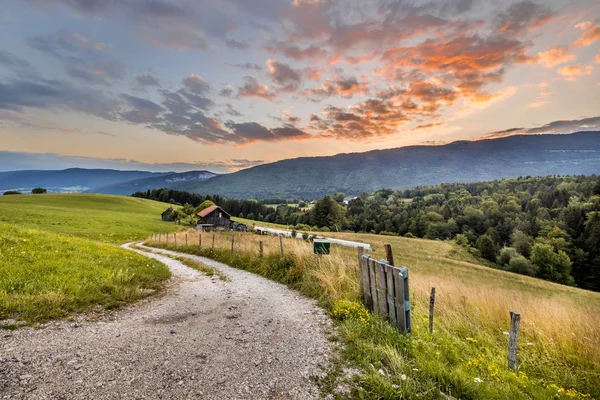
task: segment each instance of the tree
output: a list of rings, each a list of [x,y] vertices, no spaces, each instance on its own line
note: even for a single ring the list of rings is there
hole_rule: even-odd
[[[195,208],[196,212],[200,212],[205,209],[216,205],[213,201],[209,200],[205,200],[205,201],[201,203],[198,207]]]
[[[538,277],[560,283],[567,284],[573,284],[573,279],[570,274],[570,272],[572,263],[565,251],[559,250],[557,254],[550,245],[538,243],[533,246],[531,254],[531,262],[539,268]]]
[[[510,238],[512,247],[516,249],[517,252],[528,258],[531,253],[531,247],[533,242],[533,238],[520,230],[517,229],[513,231]]]
[[[518,254],[511,258],[508,266],[508,270],[512,272],[526,275],[530,276],[534,276],[538,273],[538,268],[523,256]]]
[[[6,191],[2,194],[6,196],[7,195],[17,195],[21,194],[21,192],[14,190],[8,190],[10,191]]]
[[[490,261],[495,262],[496,260],[496,252],[494,243],[492,239],[489,235],[486,234],[481,236],[477,239],[476,246],[480,253],[482,257]]]
[[[47,193],[47,189],[39,187],[32,189],[31,193],[34,194],[42,194]]]
[[[330,196],[325,196],[321,201],[316,201],[312,211],[312,215],[313,223],[319,227],[328,227],[335,231],[341,231],[344,217],[344,208],[340,205]]]

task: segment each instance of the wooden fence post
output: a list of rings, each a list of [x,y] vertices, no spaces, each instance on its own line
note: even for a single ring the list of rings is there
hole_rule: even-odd
[[[212,242],[212,248],[214,248],[215,240],[215,234],[213,231]]]
[[[202,245],[202,236],[200,231],[199,236],[199,246],[201,249]]]
[[[370,287],[370,296],[372,300],[371,309],[373,311],[376,313],[378,312],[378,308],[377,301],[378,301],[377,294],[377,284],[375,278],[375,267],[376,263],[374,259],[368,258],[368,268]]]
[[[397,316],[395,304],[395,290],[393,273],[394,267],[386,265],[384,267],[386,283],[387,293],[387,302],[388,320],[392,323],[393,327],[397,325]]]
[[[518,312],[510,311],[510,326],[508,348],[508,368],[515,372],[518,370],[517,352],[518,342],[518,336],[520,325],[520,315]]]
[[[259,247],[260,257],[263,257],[263,241],[261,241],[263,240],[259,241]]]
[[[384,266],[380,263],[376,263],[377,294],[377,300],[379,308],[379,313],[384,319],[389,321],[388,308],[386,292],[387,284],[386,280],[386,276]]]
[[[390,244],[385,244],[384,246],[386,253],[386,258],[388,262],[391,266],[395,266],[392,250],[392,248]]]
[[[231,246],[231,254],[235,253],[234,252],[234,245],[235,235],[232,235]]]
[[[185,245],[187,248],[188,244],[188,235],[186,232],[185,239]]]
[[[434,310],[435,298],[436,288],[432,287],[430,296],[429,311],[429,326],[430,336],[433,332],[434,320]]]
[[[280,240],[280,246],[281,254],[283,257],[284,252],[283,245],[283,240],[282,236],[279,236]]]

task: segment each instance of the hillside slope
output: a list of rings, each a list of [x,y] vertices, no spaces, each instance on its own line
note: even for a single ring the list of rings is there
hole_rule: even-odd
[[[160,214],[168,206],[163,203],[143,199],[115,196],[88,194],[45,194],[43,195],[28,195],[0,196],[0,221],[16,225],[22,228],[36,229],[59,234],[105,242],[118,243],[144,238],[153,233],[158,232],[175,231],[178,227],[171,223],[162,222]]]
[[[568,135],[515,136],[499,139],[470,142],[457,142],[442,146],[415,146],[362,153],[344,154],[328,157],[300,158],[280,161],[255,167],[230,174],[219,176],[201,183],[194,182],[177,184],[173,188],[207,194],[215,194],[240,198],[255,198],[259,199],[276,197],[297,198],[316,198],[339,191],[349,194],[358,194],[384,188],[406,188],[450,182],[465,182],[486,181],[510,177],[582,174],[587,175],[600,171],[600,132],[581,132]]]
[[[139,191],[145,191],[157,188],[169,188],[183,183],[188,184],[195,182],[201,182],[217,176],[217,174],[207,171],[191,171],[182,173],[173,173],[128,181],[95,188],[89,190],[86,192],[94,193],[124,195],[130,195]]]

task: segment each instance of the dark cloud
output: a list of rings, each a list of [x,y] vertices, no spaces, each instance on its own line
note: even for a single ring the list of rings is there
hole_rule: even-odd
[[[320,60],[326,58],[329,53],[321,47],[315,45],[303,48],[295,44],[284,42],[275,42],[266,46],[265,49],[272,54],[281,54],[286,57],[296,60],[304,60],[308,59],[315,60]]]
[[[109,120],[116,120],[118,102],[110,98],[103,92],[88,88],[80,88],[64,81],[58,80],[32,79],[15,79],[7,82],[0,82],[0,109],[19,111],[25,108],[32,108],[62,110],[73,110],[92,115]]]
[[[279,90],[287,92],[292,92],[298,89],[302,82],[302,78],[300,72],[287,64],[272,60],[267,60],[268,73],[273,82],[279,85]]]
[[[233,49],[244,50],[249,48],[250,46],[248,43],[242,42],[232,39],[227,39],[225,42],[228,48]]]
[[[157,78],[149,74],[143,74],[135,76],[135,79],[138,85],[142,87],[160,86],[160,83]]]
[[[595,131],[600,130],[600,116],[573,120],[559,120],[548,123],[539,127],[531,128],[514,128],[493,132],[484,138],[497,138],[515,135],[538,134],[564,134],[573,133],[579,131]]]
[[[191,75],[184,79],[182,83],[187,90],[193,93],[198,94],[207,94],[210,90],[210,85],[200,77],[192,73]]]
[[[29,70],[32,68],[30,63],[6,51],[0,49],[0,66],[3,66],[15,72],[20,72],[24,70]]]
[[[120,113],[120,117],[125,121],[136,124],[148,124],[160,122],[159,116],[165,109],[159,105],[149,100],[126,94],[122,94],[121,97],[129,107],[129,110]]]
[[[62,63],[66,73],[70,76],[87,82],[108,85],[123,78],[126,74],[127,66],[120,62],[111,59],[106,55],[106,51],[109,46],[99,42],[95,43],[82,36],[64,29],[47,36],[39,36],[27,38],[26,41],[29,46],[37,50],[48,54],[56,58]]]
[[[310,96],[312,101],[320,101],[329,97],[338,96],[344,98],[352,98],[354,94],[366,94],[369,90],[369,85],[365,82],[359,82],[356,77],[339,77],[333,81],[328,79],[323,83],[321,87],[307,90],[306,94]]]
[[[253,63],[246,63],[242,64],[230,64],[231,66],[242,69],[246,70],[261,71],[262,71],[263,67],[257,64]]]
[[[244,79],[245,82],[243,86],[238,88],[236,96],[238,98],[263,98],[269,100],[273,100],[277,95],[273,90],[272,92],[268,86],[262,85],[253,77],[249,76],[245,76]]]
[[[309,134],[293,126],[287,126],[271,129],[254,122],[248,122],[244,123],[228,123],[227,125],[234,133],[240,144],[247,144],[259,141],[278,141],[283,140],[306,139],[310,137]]]
[[[549,7],[527,0],[516,3],[510,5],[507,10],[501,13],[498,18],[497,27],[502,31],[513,34],[522,34],[534,29],[538,28],[549,22],[553,17],[553,13]]]

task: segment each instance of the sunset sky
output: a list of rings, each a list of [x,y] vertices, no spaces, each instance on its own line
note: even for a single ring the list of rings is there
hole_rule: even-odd
[[[55,159],[110,159],[164,164],[189,163],[221,173],[286,158],[323,155],[523,133],[564,133],[582,130],[600,130],[600,4],[599,0],[493,1],[457,0],[435,1],[245,0],[2,0],[0,7],[0,152],[51,153]]]

